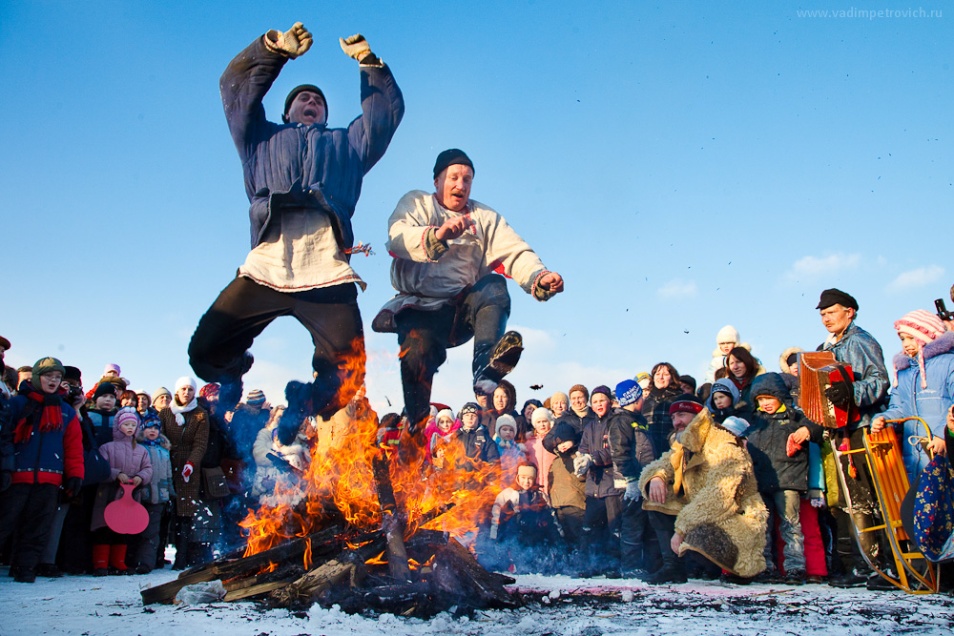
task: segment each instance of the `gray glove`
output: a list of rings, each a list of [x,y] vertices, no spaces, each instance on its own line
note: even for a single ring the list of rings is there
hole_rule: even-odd
[[[294,59],[308,51],[311,47],[313,40],[312,34],[305,28],[301,22],[296,22],[288,31],[282,32],[275,30],[268,31],[265,35],[265,40],[266,47],[289,58]]]
[[[578,454],[573,458],[574,471],[577,476],[582,476],[589,470],[593,463],[593,457],[589,454]]]
[[[490,531],[490,539],[496,541],[498,537],[498,526],[496,525],[492,525]]]
[[[345,54],[354,59],[360,62],[365,56],[371,53],[370,46],[362,34],[355,34],[346,38],[339,38],[340,45]]]
[[[625,492],[623,496],[623,501],[639,501],[641,494],[639,489],[637,480],[628,481],[625,487]]]

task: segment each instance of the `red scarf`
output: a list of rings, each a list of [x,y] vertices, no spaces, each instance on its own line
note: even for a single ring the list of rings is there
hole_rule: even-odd
[[[20,387],[19,394],[25,396],[28,401],[23,414],[23,418],[18,421],[14,435],[14,443],[19,444],[28,441],[32,434],[34,414],[38,407],[42,407],[39,424],[39,432],[46,433],[60,429],[63,425],[62,412],[61,407],[62,403],[60,393],[46,394],[36,390],[29,382],[23,382]]]

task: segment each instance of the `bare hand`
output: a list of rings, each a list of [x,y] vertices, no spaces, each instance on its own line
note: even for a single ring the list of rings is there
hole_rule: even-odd
[[[441,241],[456,239],[465,233],[468,228],[475,224],[468,216],[460,215],[447,219],[435,232],[436,238]]]
[[[660,477],[653,477],[649,483],[649,500],[654,503],[663,504],[666,502],[667,489],[664,480]]]
[[[871,425],[871,433],[877,433],[884,429],[886,420],[881,416],[877,416],[872,420]]]
[[[289,30],[282,32],[275,30],[270,30],[265,36],[265,40],[267,47],[288,57],[294,59],[308,51],[311,47],[313,40],[312,34],[305,28],[301,22],[296,22]]]
[[[561,275],[555,272],[548,272],[538,280],[537,285],[551,294],[561,293],[564,289],[564,282]]]
[[[117,477],[118,481],[123,484],[127,484],[131,482],[128,476],[124,473],[120,473]]]
[[[945,457],[946,453],[946,444],[944,439],[939,436],[935,436],[927,443],[927,448],[936,456],[940,455]]]
[[[359,34],[355,34],[346,38],[340,38],[339,42],[342,49],[348,56],[360,62],[365,57],[371,53],[370,47],[363,35]]]
[[[800,445],[809,440],[810,438],[810,433],[808,428],[803,426],[798,429],[789,436],[796,443]]]
[[[131,482],[137,487],[143,482],[142,478],[137,475],[132,478]]]
[[[675,531],[671,540],[670,546],[674,553],[679,554],[679,549],[684,539],[683,535]]]

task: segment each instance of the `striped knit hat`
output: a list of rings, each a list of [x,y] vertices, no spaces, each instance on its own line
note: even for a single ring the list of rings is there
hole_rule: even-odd
[[[247,404],[252,405],[259,405],[264,403],[266,399],[264,392],[260,389],[252,389],[248,394],[246,400]]]
[[[924,367],[923,347],[948,330],[947,326],[937,315],[922,309],[918,309],[910,312],[894,323],[895,328],[899,334],[909,335],[919,343],[918,362],[922,388],[927,388],[926,374]],[[895,378],[895,386],[897,386],[897,378]]]

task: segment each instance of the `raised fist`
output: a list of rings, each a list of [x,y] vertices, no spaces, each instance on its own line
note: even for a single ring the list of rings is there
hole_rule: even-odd
[[[265,36],[265,42],[267,47],[271,50],[282,54],[292,59],[296,58],[309,50],[313,42],[312,34],[305,28],[301,22],[296,22],[289,30],[282,32],[275,30],[268,31]]]
[[[370,46],[362,34],[355,34],[346,38],[340,38],[339,40],[342,50],[350,57],[360,62],[366,56],[371,53]]]

